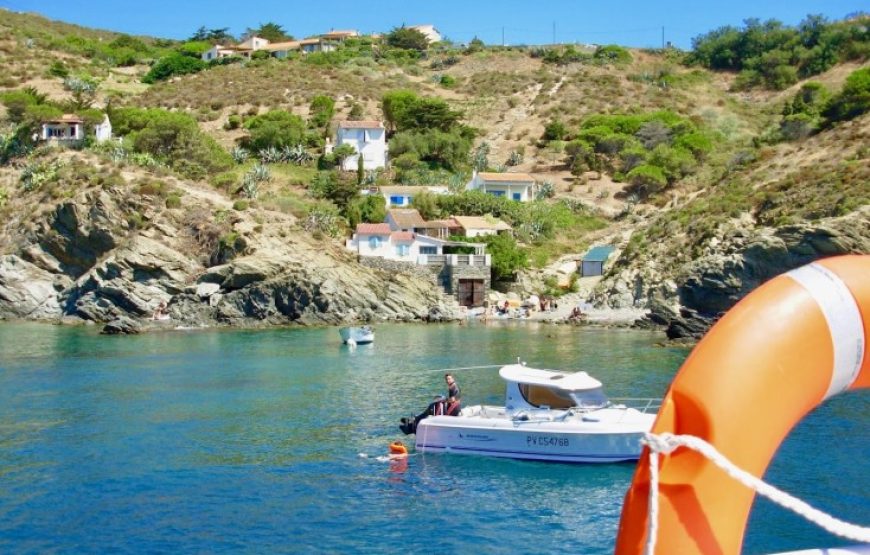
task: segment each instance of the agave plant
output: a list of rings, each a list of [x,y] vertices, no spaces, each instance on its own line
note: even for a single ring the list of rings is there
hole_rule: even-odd
[[[109,156],[111,160],[115,163],[122,163],[126,161],[128,153],[124,148],[120,146],[116,146],[109,152]]]
[[[244,176],[241,189],[244,196],[249,199],[256,199],[258,195],[258,181],[253,177],[251,173],[249,173]]]
[[[524,158],[522,154],[515,150],[513,150],[509,155],[508,159],[505,163],[506,166],[516,166],[522,164],[524,160]]]
[[[250,176],[255,182],[268,181],[271,179],[271,174],[267,166],[260,163],[256,163],[246,176]]]
[[[472,165],[476,171],[484,171],[488,166],[488,155],[490,151],[490,145],[484,141],[475,150],[472,159]]]
[[[541,200],[554,197],[555,192],[554,185],[551,181],[546,181],[541,183],[538,187],[536,195],[536,200]]]
[[[249,152],[245,149],[240,147],[236,147],[231,150],[231,155],[234,161],[238,164],[242,164],[246,162],[250,156]]]
[[[265,164],[270,163],[277,163],[282,161],[282,152],[273,146],[271,146],[264,149],[259,150],[258,157],[261,163]]]

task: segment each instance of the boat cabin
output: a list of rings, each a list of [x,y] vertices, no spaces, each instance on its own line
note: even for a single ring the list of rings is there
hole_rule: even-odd
[[[505,405],[507,410],[538,409],[559,409],[566,410],[571,408],[590,409],[602,408],[607,405],[608,400],[603,391],[602,383],[585,372],[568,373],[530,368],[519,364],[503,366],[498,373],[507,383]]]

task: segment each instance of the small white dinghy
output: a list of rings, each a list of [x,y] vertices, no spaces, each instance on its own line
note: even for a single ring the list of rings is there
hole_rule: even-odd
[[[351,345],[356,345],[372,343],[374,340],[374,332],[371,326],[360,326],[342,327],[339,330],[343,343]]]

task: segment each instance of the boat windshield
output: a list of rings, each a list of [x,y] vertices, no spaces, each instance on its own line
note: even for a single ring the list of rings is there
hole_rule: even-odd
[[[561,389],[529,384],[519,384],[519,388],[526,402],[536,407],[548,407],[554,409],[567,409],[576,407],[583,408],[599,408],[605,406],[608,401],[601,388],[579,391],[566,391]]]
[[[593,389],[573,392],[571,394],[574,401],[574,406],[581,408],[602,408],[608,404],[608,400],[601,387]]]

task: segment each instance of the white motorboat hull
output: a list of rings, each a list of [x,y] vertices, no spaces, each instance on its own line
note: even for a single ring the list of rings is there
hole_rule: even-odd
[[[346,343],[352,342],[358,345],[372,343],[374,340],[374,332],[371,328],[361,327],[344,327],[339,330],[343,342]]]
[[[416,429],[415,448],[421,452],[439,452],[519,459],[574,463],[609,463],[638,460],[641,452],[641,438],[652,426],[654,415],[641,413],[632,409],[607,409],[596,413],[610,413],[600,420],[591,413],[586,413],[587,422],[579,415],[565,419],[537,420],[518,420],[505,415],[504,409],[488,406],[488,410],[501,411],[500,417],[461,416],[435,416],[420,421]],[[619,419],[616,412],[621,412],[626,418]],[[480,407],[472,407],[470,412],[475,412]],[[612,422],[605,422],[609,417],[615,417]]]

